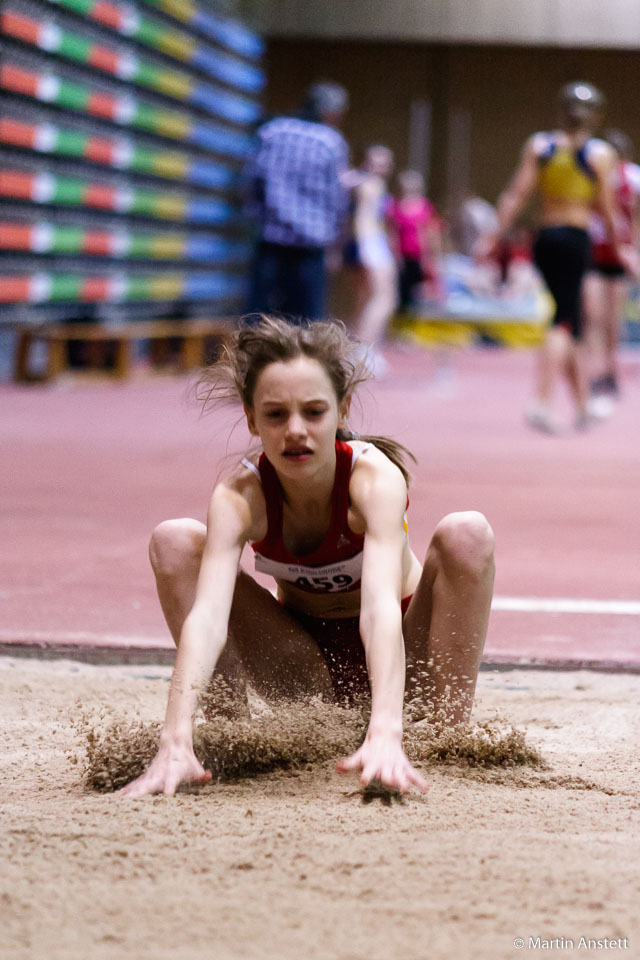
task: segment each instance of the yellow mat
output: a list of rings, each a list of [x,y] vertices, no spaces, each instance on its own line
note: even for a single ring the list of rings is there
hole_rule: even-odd
[[[512,348],[535,347],[542,342],[553,311],[553,304],[550,298],[542,295],[535,315],[524,318],[463,316],[454,319],[450,316],[439,317],[435,314],[428,317],[408,314],[398,314],[393,318],[390,329],[391,334],[400,338],[425,345],[467,346],[483,335],[491,338],[501,345]]]

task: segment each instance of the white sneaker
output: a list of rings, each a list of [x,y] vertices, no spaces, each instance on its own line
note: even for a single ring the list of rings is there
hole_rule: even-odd
[[[611,416],[615,410],[615,402],[610,395],[595,395],[590,397],[587,403],[588,414],[592,417],[598,419],[605,419]]]
[[[547,409],[537,405],[528,408],[525,413],[525,422],[532,428],[549,435],[557,435],[562,432],[559,425],[551,415]]]

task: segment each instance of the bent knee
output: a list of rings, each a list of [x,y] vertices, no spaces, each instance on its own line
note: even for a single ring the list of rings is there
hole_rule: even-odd
[[[443,567],[478,576],[482,576],[493,569],[494,555],[494,537],[492,529],[483,514],[477,511],[464,511],[450,514],[443,518],[436,528],[432,541],[432,548],[436,550],[439,559]]]
[[[186,518],[163,521],[153,531],[149,546],[149,557],[156,576],[169,577],[191,565],[200,564],[206,538],[206,527],[198,521]]]

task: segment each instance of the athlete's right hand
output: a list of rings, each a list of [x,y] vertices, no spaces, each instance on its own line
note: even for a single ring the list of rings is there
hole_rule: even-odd
[[[192,746],[183,742],[161,740],[160,747],[156,756],[145,773],[116,792],[116,795],[135,799],[146,795],[161,793],[167,796],[173,796],[181,783],[196,783],[204,785],[212,780],[212,771],[205,770],[194,754]]]

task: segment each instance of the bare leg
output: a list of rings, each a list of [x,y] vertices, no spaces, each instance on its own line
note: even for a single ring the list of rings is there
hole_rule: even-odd
[[[358,324],[358,336],[364,343],[377,344],[384,338],[388,322],[397,304],[397,285],[396,270],[394,264],[387,267],[367,268],[366,272],[370,293],[369,297],[360,314]]]
[[[162,522],[153,532],[149,548],[149,556],[156,580],[158,595],[162,610],[176,647],[179,643],[184,622],[194,603],[197,583],[206,537],[206,526],[198,521],[186,518]],[[222,690],[215,682],[211,683],[204,699],[203,708],[207,718],[219,712],[235,714],[247,712],[246,689],[247,674],[234,646],[227,642],[216,666],[215,677],[222,682]]]
[[[586,425],[588,394],[588,386],[585,371],[584,345],[577,341],[571,340],[567,354],[565,371],[571,394],[575,404],[577,416],[577,425]]]
[[[604,373],[612,375],[617,384],[617,356],[621,323],[623,318],[625,305],[628,294],[628,281],[624,278],[618,278],[608,281],[606,291],[606,314],[604,328]]]
[[[359,266],[355,270],[354,297],[353,308],[353,312],[351,316],[350,326],[357,335],[359,334],[360,317],[371,294],[368,274],[370,272],[363,267]]]
[[[206,538],[206,528],[204,524],[193,519],[184,519],[164,521],[153,532],[149,547],[149,557],[156,580],[158,595],[162,610],[176,647],[178,646],[183,624],[194,603],[197,581]]]
[[[556,326],[549,329],[539,355],[538,379],[537,388],[537,398],[541,405],[547,408],[551,407],[554,397],[555,387],[558,379],[565,369],[570,346],[570,334],[562,327]]]
[[[605,287],[606,281],[599,275],[595,273],[588,273],[583,283],[583,296],[585,320],[586,320],[585,343],[587,355],[588,374],[590,379],[601,375],[603,363],[603,348],[604,328],[606,312],[605,295]]]
[[[484,516],[474,511],[449,514],[438,525],[428,549],[422,576],[403,622],[407,660],[407,688],[409,697],[418,685],[425,683],[427,688],[423,693],[434,715],[445,712],[448,724],[468,721],[471,711],[478,672],[486,635],[494,580],[493,533]]]
[[[268,591],[258,585],[248,574],[239,571],[229,623],[229,638],[216,667],[216,676],[220,676],[235,690],[249,680],[261,693],[292,697],[319,695],[332,700],[333,690],[325,663],[316,645],[292,615],[287,612]],[[206,527],[195,520],[183,519],[163,522],[154,530],[150,546],[150,558],[155,575],[161,607],[175,642],[178,646],[183,623],[193,604],[202,555],[206,539]]]
[[[557,379],[566,373],[569,353],[572,341],[568,332],[560,326],[552,326],[547,332],[544,342],[538,354],[535,392],[533,400],[526,412],[525,417],[529,425],[546,433],[557,433],[559,428],[552,414],[552,407]]]

